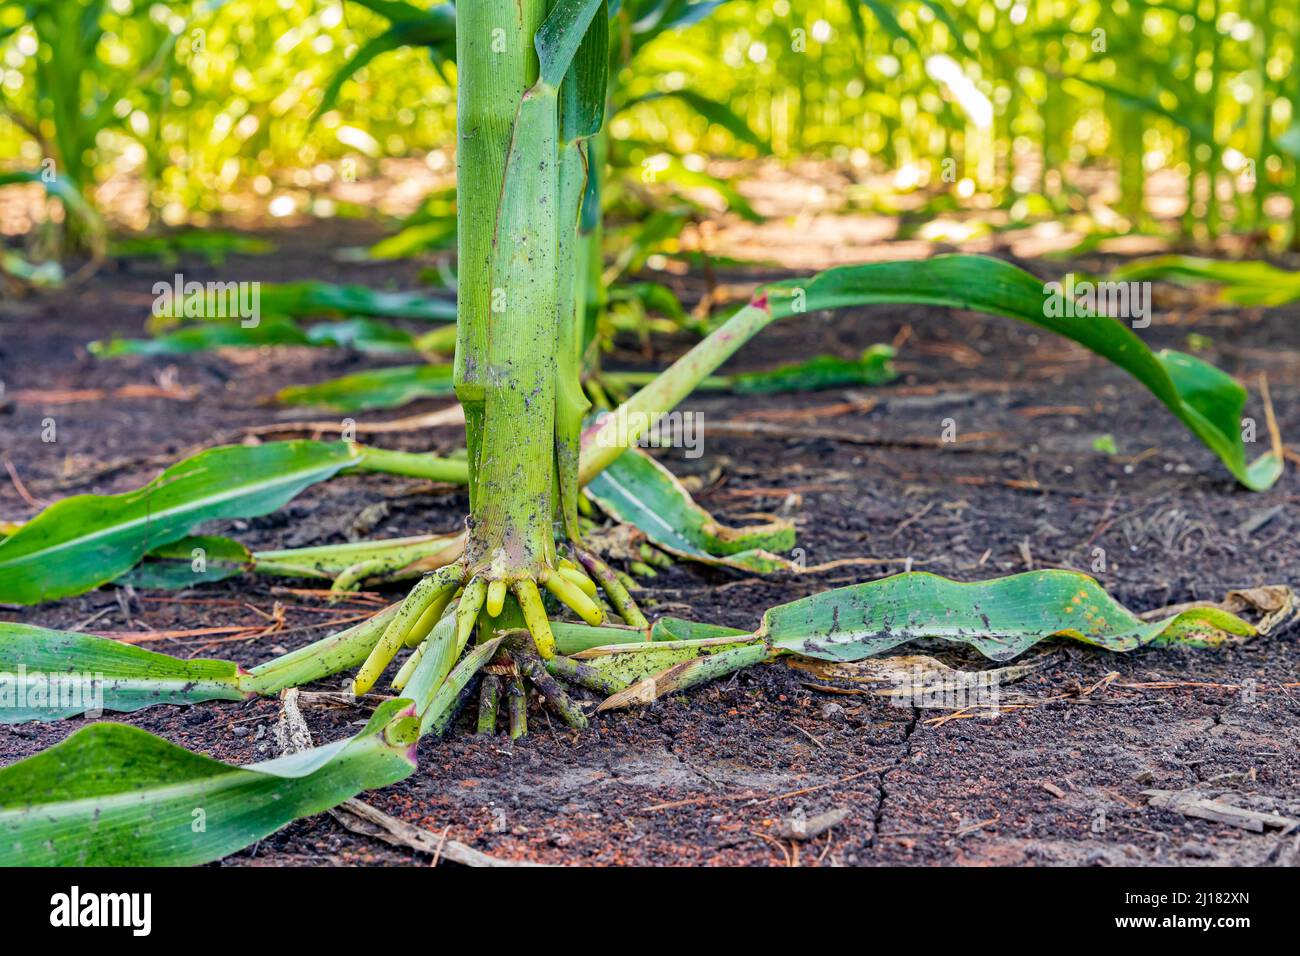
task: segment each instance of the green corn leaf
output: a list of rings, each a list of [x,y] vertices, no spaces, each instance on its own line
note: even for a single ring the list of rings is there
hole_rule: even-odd
[[[560,139],[563,144],[594,136],[603,126],[608,89],[609,57],[609,19],[607,5],[602,1],[582,41],[560,89]]]
[[[630,100],[621,106],[619,113],[644,103],[670,98],[677,99],[688,106],[710,123],[723,127],[738,141],[753,145],[764,155],[771,153],[771,145],[755,132],[744,119],[725,104],[691,90],[682,90],[654,92]]]
[[[384,702],[359,735],[266,762],[240,767],[197,754],[128,725],[105,723],[89,726],[48,750],[0,770],[0,865],[76,865],[80,866],[195,865],[216,860],[244,848],[297,819],[325,811],[365,790],[386,786],[406,777],[415,769],[415,722],[410,700],[401,699]]]
[[[424,18],[396,21],[383,33],[367,41],[331,78],[313,115],[313,121],[334,107],[346,81],[382,54],[408,46],[426,46],[437,64],[455,59],[455,25],[454,6],[443,5],[423,12]]]
[[[118,579],[117,583],[143,589],[180,589],[223,580],[251,570],[255,563],[254,555],[243,545],[231,538],[215,535],[185,537],[151,550],[140,564]]]
[[[1224,261],[1177,255],[1168,255],[1140,259],[1121,265],[1108,276],[1113,281],[1169,280],[1185,284],[1210,283],[1220,285],[1219,295],[1223,302],[1250,307],[1276,307],[1300,299],[1300,273],[1284,270],[1262,261]]]
[[[401,259],[424,254],[434,250],[454,248],[457,228],[456,220],[454,216],[431,221],[421,222],[409,225],[393,235],[378,241],[364,251],[363,258],[369,260]]]
[[[776,319],[815,310],[872,304],[908,302],[946,306],[1017,318],[1071,339],[1119,366],[1143,384],[1222,461],[1241,483],[1254,491],[1272,487],[1282,472],[1282,458],[1277,451],[1267,452],[1248,465],[1240,432],[1247,391],[1229,375],[1189,355],[1167,350],[1155,353],[1122,321],[1102,316],[1085,317],[1050,314],[1048,289],[1040,279],[1004,261],[978,256],[951,255],[916,261],[837,267],[805,280],[791,280],[767,286],[761,298]]]
[[[210,264],[223,264],[229,255],[264,255],[275,251],[275,245],[267,240],[225,231],[195,229],[153,236],[140,236],[114,240],[109,247],[110,254],[116,258],[148,258],[161,260],[167,264],[175,264],[183,254],[203,255]]]
[[[214,350],[220,348],[248,348],[270,346],[289,346],[335,348],[350,348],[369,353],[408,353],[418,351],[417,340],[410,333],[378,321],[362,318],[318,324],[304,330],[292,320],[269,318],[247,328],[235,321],[203,323],[186,327],[149,339],[115,339],[90,343],[87,349],[100,358],[113,358],[128,355],[175,355]]]
[[[911,572],[824,592],[767,610],[759,629],[751,635],[690,622],[672,621],[662,635],[682,634],[683,640],[598,647],[574,655],[622,688],[601,704],[599,711],[645,703],[774,657],[788,654],[838,662],[859,661],[917,639],[941,639],[968,644],[995,661],[1007,661],[1047,638],[1065,637],[1120,652],[1160,643],[1213,648],[1255,635],[1257,628],[1226,611],[1211,607],[1188,609],[1159,621],[1143,621],[1118,603],[1089,576],[1065,570],[1043,570],[980,582],[959,582],[924,572]]]
[[[396,292],[379,290],[359,285],[341,285],[312,280],[293,283],[264,283],[259,286],[263,313],[299,317],[330,313],[369,317],[432,320],[455,320],[455,302],[445,297],[430,296],[418,291]]]
[[[793,563],[772,551],[789,551],[795,544],[794,527],[786,521],[744,528],[733,528],[721,524],[691,499],[689,493],[669,471],[645,453],[634,450],[624,454],[591,481],[586,491],[607,514],[644,532],[651,541],[670,553],[702,563],[762,572],[793,569]]]
[[[605,8],[604,0],[556,0],[546,19],[536,33],[535,44],[539,60],[539,83],[554,89],[559,88],[588,32],[595,15]]]
[[[643,3],[624,2],[622,6],[628,8],[633,19],[630,25],[633,52],[639,51],[643,46],[670,30],[680,30],[704,20],[728,0],[650,0]]]
[[[1076,572],[1049,569],[967,584],[924,572],[911,572],[824,592],[768,610],[757,634],[777,650],[825,660],[856,661],[919,638],[939,638],[968,644],[995,662],[1009,660],[1048,637],[1063,636],[1120,652],[1155,643],[1213,647],[1254,635],[1255,628],[1230,613],[1213,608],[1191,609],[1160,621],[1143,621],[1108,595],[1093,578]]]
[[[737,374],[729,377],[727,381],[731,390],[741,394],[797,392],[858,386],[876,386],[885,384],[897,376],[891,363],[896,351],[889,345],[877,344],[866,349],[858,360],[845,360],[836,356],[824,355],[802,362],[782,366],[772,370]]]
[[[225,348],[241,348],[271,346],[311,346],[311,341],[304,330],[288,319],[267,319],[247,328],[233,321],[190,326],[149,339],[116,338],[89,342],[88,351],[100,358],[114,358],[131,355],[179,355]]]
[[[305,488],[362,462],[365,454],[354,444],[340,442],[286,441],[253,446],[216,447],[172,466],[143,488],[116,495],[77,495],[49,506],[0,544],[0,601],[29,604],[85,592],[124,574],[150,551],[188,535],[197,525],[210,520],[255,517],[274,511]]]
[[[55,720],[87,713],[96,717],[103,711],[130,712],[157,704],[189,704],[213,699],[240,700],[250,695],[239,688],[241,669],[234,663],[215,660],[182,660],[105,638],[85,634],[57,631],[18,623],[0,622],[0,723]]]
[[[767,370],[724,376],[710,376],[700,381],[696,391],[730,391],[742,394],[769,394],[811,391],[859,386],[878,386],[893,380],[897,374],[893,366],[894,348],[885,344],[877,344],[867,348],[858,360],[848,360],[829,355],[816,356],[812,359]],[[604,382],[625,387],[640,387],[654,381],[657,372],[603,372],[601,377]]]
[[[433,15],[441,16],[454,15],[454,4],[445,4],[430,8],[425,8],[413,3],[407,3],[402,0],[349,0],[354,3],[384,17],[393,23],[417,23],[428,19]]]
[[[393,292],[357,285],[343,285],[311,280],[288,283],[257,283],[256,300],[261,320],[336,315],[433,321],[450,321],[456,318],[456,303],[449,297],[427,295],[418,291]],[[219,321],[227,315],[228,291],[193,288],[193,283],[185,283],[180,289],[172,291],[170,313],[153,317],[151,327],[165,327],[186,319]],[[243,294],[252,302],[252,289]]]
[[[688,315],[680,300],[672,289],[662,283],[650,281],[620,283],[607,291],[609,302],[637,302],[644,310],[657,312],[680,323],[687,322]]]
[[[904,41],[908,46],[915,50],[919,50],[919,45],[909,32],[904,29],[890,7],[882,0],[860,0],[863,6],[867,7],[881,27],[893,38]],[[850,11],[854,14],[853,23],[860,37],[865,35],[860,13],[856,8],[855,0],[849,0]]]

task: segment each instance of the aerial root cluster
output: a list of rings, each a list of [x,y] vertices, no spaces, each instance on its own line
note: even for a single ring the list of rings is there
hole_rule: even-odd
[[[613,611],[629,626],[645,629],[649,624],[620,576],[592,551],[574,544],[553,565],[508,577],[470,568],[462,561],[428,573],[418,581],[384,627],[383,632],[353,679],[353,693],[358,697],[370,691],[402,649],[414,649],[391,682],[394,689],[400,693],[412,679],[425,654],[432,651],[434,631],[442,621],[454,629],[454,659],[459,657],[477,631],[477,643],[500,637],[495,656],[483,667],[479,690],[478,732],[493,733],[498,715],[503,708],[508,716],[512,739],[526,732],[527,689],[532,688],[569,726],[586,727],[586,717],[558,679],[548,672],[547,664],[558,652],[542,593],[543,589],[590,626],[606,624],[608,614],[599,597],[602,591]]]

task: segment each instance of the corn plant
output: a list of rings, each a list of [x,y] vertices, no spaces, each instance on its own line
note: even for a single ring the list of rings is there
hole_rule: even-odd
[[[1280,446],[1249,462],[1238,430],[1247,392],[1229,376],[1189,355],[1151,351],[1128,326],[1105,317],[1071,317],[1046,308],[1043,282],[1005,261],[969,256],[835,268],[811,277],[773,283],[607,417],[592,419],[581,384],[586,285],[580,229],[593,139],[604,125],[610,25],[603,0],[483,0],[458,10],[458,283],[453,389],[465,413],[466,457],[439,460],[338,443],[295,442],[209,450],[134,493],[73,498],[55,504],[0,542],[0,600],[28,603],[80,592],[128,573],[158,573],[201,540],[190,537],[203,520],[267,513],[307,486],[345,472],[383,471],[467,484],[470,510],[463,536],[353,546],[345,553],[243,555],[223,541],[206,544],[237,570],[261,565],[275,574],[337,568],[345,581],[420,575],[406,598],[359,624],[245,671],[225,661],[180,660],[86,635],[0,624],[0,670],[22,662],[36,685],[44,672],[105,676],[103,707],[126,712],[154,704],[246,699],[348,672],[357,696],[372,690],[406,650],[390,684],[400,695],[383,703],[357,737],[242,769],[187,753],[142,732],[98,724],[0,773],[0,862],[198,862],[215,858],[366,788],[388,785],[413,771],[417,738],[448,732],[460,708],[477,695],[479,731],[493,734],[503,708],[512,738],[526,733],[529,686],[569,724],[582,728],[590,718],[569,691],[572,684],[607,694],[601,710],[634,705],[783,655],[854,662],[920,637],[964,641],[995,661],[1010,659],[1043,639],[1061,635],[1119,652],[1154,644],[1217,646],[1251,636],[1257,629],[1224,609],[1196,608],[1145,622],[1111,599],[1091,577],[1048,570],[969,584],[913,572],[825,592],[769,609],[750,631],[672,618],[649,622],[611,562],[584,538],[583,501],[628,520],[653,514],[658,544],[671,553],[747,570],[769,570],[793,541],[791,528],[725,529],[710,520],[661,466],[629,449],[637,440],[766,326],[823,310],[879,303],[920,303],[1008,316],[1076,341],[1128,372],[1195,435],[1248,489],[1267,489],[1282,472]],[[90,710],[83,700],[37,695],[0,712],[21,719],[58,719]],[[183,809],[208,802],[225,809],[219,826],[195,839]]]

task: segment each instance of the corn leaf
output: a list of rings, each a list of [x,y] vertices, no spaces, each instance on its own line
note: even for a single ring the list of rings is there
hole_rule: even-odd
[[[1048,290],[1040,279],[1002,260],[976,256],[952,255],[917,261],[872,264],[834,268],[807,279],[780,282],[766,287],[761,300],[776,319],[815,310],[881,303],[911,302],[946,306],[1017,318],[1071,339],[1114,363],[1137,379],[1199,438],[1247,488],[1263,491],[1275,483],[1283,471],[1280,451],[1268,451],[1248,465],[1240,432],[1247,392],[1233,377],[1189,355],[1168,350],[1155,353],[1124,322],[1103,316],[1071,316],[1047,314]]]
[[[0,622],[0,723],[56,720],[87,713],[96,716],[104,710],[127,712],[158,704],[189,704],[212,699],[239,700],[251,695],[239,688],[241,671],[235,663],[216,660],[182,660],[105,638],[85,634],[57,631],[18,623]]]
[[[113,240],[108,249],[114,258],[145,258],[158,259],[167,264],[175,264],[183,254],[203,255],[210,264],[218,265],[224,263],[228,255],[264,255],[275,251],[275,245],[267,240],[220,230],[193,229],[159,235],[131,237]]]
[[[309,486],[362,461],[365,453],[349,442],[286,441],[253,446],[225,446],[211,449],[172,466],[143,488],[115,495],[77,495],[52,504],[0,544],[0,602],[31,604],[87,591],[123,575],[152,550],[187,536],[198,524],[217,519],[257,517],[275,510]]]
[[[755,132],[744,119],[723,103],[691,90],[679,90],[648,93],[628,101],[620,108],[620,112],[630,109],[640,104],[668,98],[678,99],[712,124],[723,127],[739,142],[747,143],[755,147],[764,155],[771,153],[771,145]]]
[[[1007,661],[1050,637],[1066,637],[1119,652],[1159,643],[1214,648],[1258,633],[1256,627],[1218,607],[1193,607],[1158,621],[1143,621],[1118,603],[1087,575],[1063,570],[1043,570],[980,582],[959,582],[923,572],[911,572],[824,592],[768,610],[753,635],[715,631],[707,626],[677,621],[665,631],[697,635],[665,643],[596,647],[574,655],[612,680],[626,685],[601,704],[600,711],[646,703],[773,657],[790,654],[834,662],[856,662],[917,639],[941,639],[968,644],[993,661]]]
[[[634,450],[624,454],[592,480],[586,490],[605,513],[619,521],[635,526],[657,545],[670,553],[702,563],[762,572],[793,569],[793,563],[773,551],[790,551],[795,542],[795,532],[792,524],[780,521],[746,528],[733,528],[721,524],[691,499],[689,493],[669,471],[645,453]]]
[[[406,353],[418,351],[416,339],[408,332],[375,320],[360,318],[320,324],[304,329],[290,319],[268,318],[246,328],[237,320],[195,324],[148,339],[115,338],[107,341],[90,342],[88,350],[100,358],[113,358],[128,355],[176,355],[226,348],[248,348],[270,346],[349,348],[371,353]]]
[[[255,566],[255,557],[245,546],[230,538],[217,535],[201,535],[185,537],[151,550],[142,562],[118,579],[118,583],[144,589],[179,589],[224,580],[250,570]]]
[[[885,384],[897,376],[891,361],[896,353],[890,345],[878,344],[865,349],[858,360],[846,360],[832,355],[821,355],[807,361],[785,365],[771,370],[735,374],[726,378],[729,390],[742,394],[797,392],[860,386],[876,386]]]
[[[768,610],[756,634],[777,650],[825,660],[851,661],[865,658],[918,638],[939,638],[968,644],[993,661],[1007,661],[1048,637],[1063,636],[1119,652],[1155,643],[1213,647],[1254,635],[1254,626],[1217,608],[1195,608],[1159,621],[1143,621],[1118,603],[1092,578],[1077,572],[1048,569],[980,582],[959,582],[924,572],[911,572],[824,592]]]
[[[415,768],[413,718],[410,700],[401,699],[384,702],[359,735],[266,762],[240,767],[202,756],[128,725],[105,723],[89,726],[48,750],[0,770],[0,865],[76,865],[80,866],[195,865],[222,858],[249,845],[297,819],[322,812],[367,789],[386,786],[408,776]]]
[[[383,54],[406,46],[417,45],[427,47],[435,64],[439,65],[455,58],[455,27],[454,6],[446,4],[421,12],[425,17],[397,20],[381,34],[367,41],[331,78],[313,115],[314,120],[335,107],[345,81]]]
[[[1187,285],[1207,283],[1220,285],[1219,295],[1222,302],[1251,307],[1276,307],[1300,299],[1300,273],[1283,270],[1263,261],[1225,261],[1178,255],[1168,255],[1139,259],[1120,266],[1109,277],[1114,281],[1170,280]]]

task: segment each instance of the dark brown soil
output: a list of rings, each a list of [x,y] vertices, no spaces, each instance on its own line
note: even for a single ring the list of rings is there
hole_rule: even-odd
[[[417,774],[366,799],[398,817],[504,858],[591,864],[1295,864],[1297,837],[1253,833],[1148,807],[1141,790],[1197,788],[1245,805],[1300,816],[1300,710],[1295,626],[1220,653],[1151,649],[1121,656],[1063,643],[1030,652],[1051,656],[1016,692],[1045,702],[993,718],[963,718],[810,689],[811,675],[777,662],[663,701],[644,711],[600,716],[580,735],[534,712],[531,736],[515,744],[458,733],[422,744]],[[1089,354],[1009,321],[918,307],[880,307],[812,317],[772,329],[739,353],[734,368],[759,368],[828,351],[849,357],[870,343],[900,339],[901,380],[888,388],[767,398],[697,397],[688,406],[706,414],[705,455],[661,454],[720,519],[739,524],[761,512],[795,517],[807,565],[848,558],[892,559],[889,564],[756,579],[682,564],[648,582],[643,601],[654,612],[751,627],[766,606],[910,566],[968,580],[1052,565],[1088,570],[1104,548],[1103,584],[1134,611],[1220,596],[1230,587],[1300,583],[1300,486],[1294,463],[1273,491],[1249,494],[1143,390]],[[112,333],[139,335],[155,283],[177,269],[136,262],[99,275],[79,291],[0,307],[0,360],[8,404],[0,415],[0,449],[32,496],[49,501],[70,493],[135,488],[176,457],[269,422],[331,417],[264,406],[259,400],[282,384],[320,380],[383,361],[340,351],[289,349],[101,362],[87,355],[84,344]],[[249,665],[316,638],[364,603],[335,607],[262,577],[121,601],[109,589],[31,609],[0,609],[4,619],[107,633],[256,625],[280,603],[284,630],[255,640],[194,636],[145,644],[166,653],[228,657]],[[1252,384],[1266,371],[1283,436],[1300,436],[1300,306],[1257,312],[1207,309],[1187,294],[1162,286],[1148,343],[1183,349],[1192,330],[1210,339],[1206,357]],[[235,525],[234,534],[257,548],[340,542],[367,505],[390,504],[370,534],[390,536],[456,528],[467,506],[463,494],[408,480],[371,476],[340,479],[310,490],[275,515]],[[228,761],[272,758],[276,700],[150,710],[118,718]],[[276,256],[231,260],[219,277],[270,280],[309,277],[411,288],[416,265],[337,266],[326,250],[358,241],[359,226],[281,234]],[[296,823],[226,862],[237,864],[428,863],[428,858],[358,837],[325,815]],[[84,722],[0,727],[0,762],[10,763],[61,740]],[[848,807],[844,823],[799,848],[776,837],[784,818],[801,809],[808,815]],[[316,707],[306,714],[318,741],[353,733],[361,712]],[[461,439],[454,429],[382,436],[385,447],[451,450]],[[708,436],[708,423],[763,421],[788,428],[788,438]],[[193,398],[121,397],[120,386],[153,384],[168,366]],[[686,339],[615,353],[610,365],[643,366],[680,352]],[[23,520],[34,512],[8,477],[0,478],[0,519]],[[927,651],[972,668],[985,664],[963,651],[938,646]],[[395,418],[447,404],[428,402],[361,420]],[[186,261],[186,278],[218,278],[217,269]],[[1027,263],[1043,277],[1060,277],[1066,264]],[[1119,455],[1093,450],[1100,435],[1113,434]],[[45,418],[57,422],[57,443],[41,442]],[[938,444],[947,418],[963,441]],[[1259,404],[1247,409],[1260,423],[1260,451],[1268,441]],[[688,301],[700,295],[701,282],[679,281]],[[1187,681],[1161,689],[1127,685]]]

